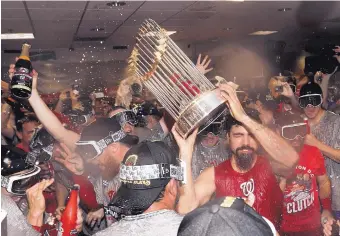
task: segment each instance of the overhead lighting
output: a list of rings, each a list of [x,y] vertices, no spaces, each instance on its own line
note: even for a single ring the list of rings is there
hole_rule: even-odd
[[[279,32],[277,31],[257,31],[249,34],[250,35],[268,35],[273,34]]]
[[[118,7],[126,5],[126,2],[122,1],[112,1],[114,2],[110,2],[106,4],[107,6],[114,7]]]
[[[104,31],[104,28],[101,28],[98,27],[90,29],[90,31],[99,32],[100,31]]]
[[[20,39],[34,39],[34,37],[33,33],[4,33],[6,34],[1,34],[1,39],[3,40]]]
[[[148,37],[156,36],[155,32],[149,31],[151,32],[148,32],[144,35]],[[166,35],[169,36],[176,33],[178,31],[166,31]]]
[[[228,31],[232,30],[232,28],[228,27],[227,28],[223,28],[223,30]]]
[[[291,11],[293,9],[291,8],[281,8],[277,10],[281,12]]]

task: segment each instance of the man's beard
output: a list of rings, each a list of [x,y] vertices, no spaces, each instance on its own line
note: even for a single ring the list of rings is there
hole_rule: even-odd
[[[175,201],[174,207],[176,210],[177,205],[179,202],[180,197],[179,186],[177,192],[177,193]]]
[[[103,179],[106,180],[110,181],[116,177],[116,176],[119,172],[119,165],[118,165],[113,161],[108,163],[107,162],[104,171],[103,169],[101,174]]]
[[[248,171],[252,166],[254,160],[255,154],[254,156],[255,149],[249,146],[242,146],[238,148],[237,148],[235,152],[232,152],[235,154],[236,158],[235,157],[237,167],[242,170],[244,171]],[[240,153],[238,152],[243,150],[248,150],[253,152],[245,153]]]

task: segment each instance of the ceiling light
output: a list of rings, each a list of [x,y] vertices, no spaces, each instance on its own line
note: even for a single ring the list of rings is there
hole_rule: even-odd
[[[281,12],[291,11],[293,9],[291,8],[281,8],[277,10]]]
[[[126,2],[122,1],[112,1],[114,2],[110,2],[106,4],[107,6],[114,7],[118,7],[126,5]]]
[[[227,28],[223,28],[223,30],[228,31],[229,31],[233,28],[228,27]]]
[[[257,31],[249,34],[250,35],[268,35],[273,34],[279,32],[277,31]]]
[[[6,34],[1,34],[1,38],[2,40],[17,39],[34,39],[34,37],[33,33],[4,33]]]
[[[150,37],[155,36],[155,33],[151,31],[149,33],[148,31],[145,35],[145,36]],[[169,36],[176,33],[178,31],[166,31],[166,35]]]
[[[94,32],[104,31],[104,28],[101,28],[98,27],[90,29],[90,31],[96,31]]]

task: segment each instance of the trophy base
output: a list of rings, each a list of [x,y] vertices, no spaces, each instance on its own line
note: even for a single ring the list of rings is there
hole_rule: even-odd
[[[201,126],[204,125],[204,129],[206,127],[221,115],[224,110],[226,109],[225,104],[225,99],[220,96],[220,89],[215,89],[201,95],[191,102],[183,111],[176,122],[176,130],[183,138],[187,138],[188,135],[192,133],[192,131]]]

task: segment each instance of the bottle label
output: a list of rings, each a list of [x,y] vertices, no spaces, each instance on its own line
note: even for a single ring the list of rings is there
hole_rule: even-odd
[[[24,81],[25,80],[32,80],[32,76],[28,73],[22,72],[18,71],[20,72],[15,72],[13,77],[18,77],[22,80]]]
[[[18,73],[22,73],[29,74],[30,72],[27,68],[23,67],[19,67],[21,68],[18,68],[16,72]]]
[[[16,88],[17,89],[23,89],[29,91],[31,91],[31,88],[25,85],[19,84],[15,85],[14,86],[13,84],[12,89]]]

